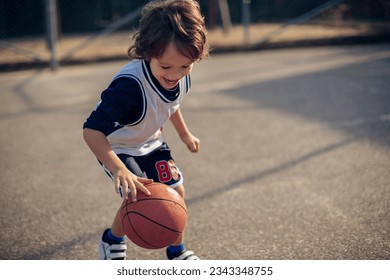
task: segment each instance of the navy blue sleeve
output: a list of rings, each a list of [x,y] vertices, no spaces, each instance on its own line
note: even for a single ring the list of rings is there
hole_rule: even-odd
[[[101,95],[101,100],[96,108],[87,119],[82,128],[88,128],[100,131],[107,136],[121,126],[134,123],[140,119],[143,113],[144,101],[142,91],[138,82],[131,78],[127,77],[115,79]]]

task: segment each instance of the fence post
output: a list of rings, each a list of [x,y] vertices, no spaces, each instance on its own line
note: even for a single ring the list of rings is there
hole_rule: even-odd
[[[57,69],[58,65],[57,56],[57,45],[58,33],[57,10],[57,0],[45,0],[46,20],[46,28],[48,48],[49,48],[51,56],[50,66],[53,71]]]
[[[250,36],[249,31],[251,18],[250,15],[250,10],[251,0],[242,0],[242,22],[244,30],[244,42],[245,44],[249,44],[250,42]]]
[[[226,36],[230,31],[232,27],[231,17],[230,16],[230,12],[227,0],[218,0],[219,6],[219,8],[221,15],[223,27],[223,29]]]

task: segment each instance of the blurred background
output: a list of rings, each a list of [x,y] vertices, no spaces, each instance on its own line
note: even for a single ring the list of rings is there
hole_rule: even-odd
[[[22,1],[2,0],[0,4],[0,71],[41,67],[50,67],[54,69],[62,65],[104,60],[125,59],[128,47],[131,42],[131,35],[137,27],[142,7],[149,1],[145,0],[26,0]],[[288,47],[307,45],[349,44],[384,41],[388,41],[390,37],[390,0],[240,0],[199,0],[209,31],[209,40],[214,52]]]

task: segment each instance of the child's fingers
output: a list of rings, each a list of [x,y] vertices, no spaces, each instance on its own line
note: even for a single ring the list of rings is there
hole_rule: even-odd
[[[140,183],[139,187],[138,185],[138,190],[139,190],[148,195],[151,195],[151,192],[144,186],[153,182],[153,180],[149,179],[148,178],[147,183],[143,182],[144,183]]]
[[[120,192],[121,182],[120,184],[120,179],[119,178],[115,178],[115,189],[116,193],[119,193]]]
[[[122,190],[123,194],[122,192],[123,198],[124,200],[128,199],[128,195],[130,190],[130,187],[128,183],[126,182],[128,181],[124,181],[122,184]]]
[[[135,187],[130,190],[130,195],[133,202],[136,202],[137,200],[137,190]]]
[[[131,194],[132,201],[136,202],[137,200],[137,193],[139,189],[141,191],[148,195],[150,195],[151,194],[149,190],[144,186],[144,184],[146,185],[151,183],[154,181],[151,179],[141,178],[137,178],[137,180],[131,182],[131,188],[129,185],[130,196]]]
[[[200,147],[199,143],[197,142],[193,142],[195,143],[190,144],[188,147],[191,152],[198,152]]]
[[[139,190],[143,192],[148,195],[152,194],[150,192],[145,186],[153,182],[153,179],[150,179],[139,177],[135,180],[132,180],[128,182],[124,181],[122,185],[123,193],[123,198],[124,200],[128,199],[130,192],[130,196],[132,200],[132,201],[136,202],[137,200],[137,191]]]
[[[152,179],[145,178],[139,177],[138,180],[141,184],[142,185],[147,185],[153,183],[154,180]]]

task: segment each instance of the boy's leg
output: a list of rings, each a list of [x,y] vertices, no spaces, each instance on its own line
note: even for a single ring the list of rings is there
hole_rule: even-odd
[[[171,155],[169,147],[164,143],[161,147],[150,154],[144,159],[144,169],[146,173],[148,178],[151,178],[155,181],[163,183],[173,188],[184,198],[185,194],[185,190],[183,184],[183,176]],[[167,247],[166,253],[168,259],[175,260],[196,260],[200,259],[198,258],[193,251],[187,250],[184,245],[184,231],[176,242]]]
[[[114,220],[112,224],[111,231],[114,236],[119,237],[124,237],[125,235],[125,234],[122,227],[120,211],[121,207],[120,207],[117,212],[115,216]]]
[[[177,241],[176,241],[172,244],[170,245],[173,246],[181,246],[179,245],[184,244],[184,231],[180,236]],[[175,189],[184,200],[184,198],[185,190],[183,185],[180,186]]]
[[[115,259],[120,260],[126,259],[126,251],[127,247],[125,243],[125,234],[123,230],[121,222],[120,206],[116,214],[111,228],[106,229],[103,234],[99,243],[99,257],[104,260],[111,259]],[[133,157],[127,155],[118,155],[121,160],[126,164],[127,168],[135,174],[140,177],[146,177],[145,173],[143,173],[135,161]],[[113,180],[113,174],[110,172],[102,165],[103,168],[109,177]],[[119,194],[122,196],[122,193]]]

